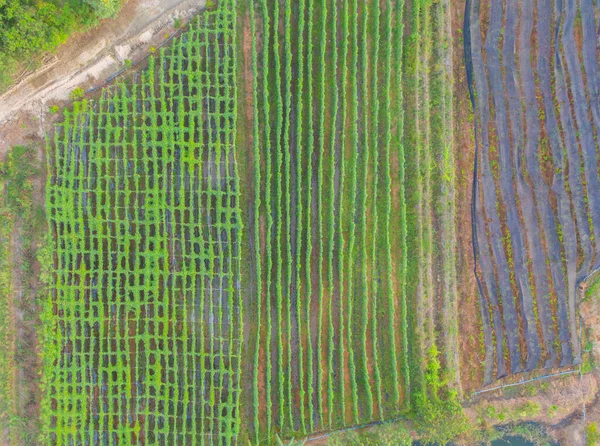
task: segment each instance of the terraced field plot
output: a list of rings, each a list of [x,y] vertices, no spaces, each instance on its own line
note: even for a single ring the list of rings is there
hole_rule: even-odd
[[[581,362],[578,328],[577,287],[581,280],[600,265],[600,210],[597,137],[600,127],[597,32],[594,18],[599,13],[597,3],[587,0],[492,1],[472,0],[469,12],[472,65],[480,143],[479,172],[477,179],[475,231],[482,298],[481,302],[486,345],[485,384],[509,374],[543,368],[564,367]]]
[[[274,444],[278,438],[300,438],[319,432],[410,415],[433,433],[433,415],[451,420],[458,413],[460,385],[457,310],[458,297],[453,70],[450,1],[266,1],[254,2],[222,1],[203,14],[172,46],[151,59],[141,75],[106,89],[97,99],[74,103],[55,132],[47,200],[55,253],[52,299],[46,310],[44,433],[48,443],[111,442],[151,444]]]
[[[251,297],[246,306],[250,336],[244,370],[253,380],[245,389],[244,407],[251,421],[248,434],[253,441],[266,443],[275,436],[298,435],[395,417],[430,398],[424,378],[430,347],[439,346],[452,383],[458,382],[455,245],[453,196],[454,188],[451,63],[448,2],[411,2],[264,1],[248,4],[242,43],[245,58],[247,107],[253,117],[245,122],[253,134],[252,143],[241,146],[243,153],[252,153],[253,168],[245,175],[254,192],[246,195],[250,203],[248,264],[253,282],[244,294]],[[443,279],[435,280],[434,269],[445,272]]]
[[[77,102],[56,130],[47,199],[55,256],[55,271],[52,277],[52,295],[45,312],[43,431],[45,442],[52,444],[233,444],[240,427],[239,413],[242,304],[240,293],[240,233],[239,188],[234,147],[236,131],[236,100],[235,11],[231,2],[222,1],[218,9],[199,16],[188,32],[157,58],[149,58],[149,66],[132,85],[120,83],[103,92],[97,100]]]
[[[135,41],[105,35],[116,54],[97,53],[96,62],[59,83],[74,87],[68,103],[42,81],[59,73],[49,64],[0,99],[0,107],[28,104],[7,121],[0,117],[0,285],[0,347],[8,352],[0,361],[0,444],[278,445],[315,442],[333,444],[478,444],[511,432],[548,443],[541,426],[577,445],[598,420],[600,301],[594,298],[600,264],[600,101],[599,54],[600,0],[209,0],[191,3],[174,0],[140,13],[150,2],[130,2],[115,23],[109,19],[89,36],[92,47],[105,28],[146,27]],[[81,76],[118,57],[124,65],[101,85],[90,79],[75,87]],[[150,25],[131,21],[131,16],[150,19]],[[30,6],[44,13],[44,1]]]

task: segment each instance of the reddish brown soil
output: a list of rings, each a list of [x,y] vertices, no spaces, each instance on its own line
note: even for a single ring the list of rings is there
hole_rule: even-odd
[[[469,103],[469,95],[464,66],[464,56],[462,31],[464,16],[464,2],[452,2],[453,56],[454,96],[454,125],[456,173],[456,220],[457,248],[458,304],[459,312],[458,316],[460,363],[460,374],[464,395],[482,386],[483,372],[480,355],[482,351],[481,318],[475,278],[473,272],[474,261],[471,239],[471,211],[472,177],[475,147],[473,131],[472,114]]]

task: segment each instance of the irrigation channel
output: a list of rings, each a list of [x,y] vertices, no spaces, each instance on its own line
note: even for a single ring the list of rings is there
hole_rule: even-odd
[[[578,315],[577,286],[600,262],[600,207],[597,141],[600,119],[597,37],[600,25],[595,22],[599,6],[590,0],[503,0],[470,0],[466,7],[465,32],[466,63],[476,121],[477,152],[473,188],[473,237],[486,349],[484,385],[510,374],[539,369],[551,369],[580,364],[581,356],[577,326]],[[575,36],[582,36],[581,52]]]
[[[122,81],[102,92],[97,99],[77,102],[65,114],[48,146],[51,154],[47,202],[56,266],[50,280],[51,295],[45,309],[44,382],[45,394],[42,404],[43,437],[50,444],[234,444],[240,427],[239,417],[242,304],[240,293],[240,232],[239,185],[234,146],[237,117],[235,34],[235,2],[222,0],[217,8],[199,15],[186,33],[174,41],[171,47],[148,59],[148,67],[132,82]]]

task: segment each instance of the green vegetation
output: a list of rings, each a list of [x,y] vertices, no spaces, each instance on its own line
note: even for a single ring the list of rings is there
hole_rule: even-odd
[[[0,430],[9,429],[8,437],[10,442],[13,436],[11,430],[16,413],[16,393],[14,377],[15,371],[15,361],[13,352],[15,347],[15,331],[12,306],[13,281],[12,276],[11,242],[14,216],[12,209],[3,201],[0,211],[0,347],[4,353],[0,360]],[[3,177],[0,183],[0,190],[3,198],[11,176],[10,161],[2,166]]]
[[[46,199],[50,226],[53,264],[44,314],[44,398],[42,402],[43,443],[62,444],[97,442],[95,435],[121,443],[176,444],[235,444],[239,428],[239,409],[243,306],[240,291],[240,210],[238,175],[234,149],[237,121],[236,58],[234,52],[236,15],[233,1],[222,0],[218,8],[197,17],[186,36],[175,40],[169,51],[161,50],[159,57],[149,59],[148,67],[136,84],[120,83],[105,91],[97,101],[76,101],[57,128],[48,150],[53,156],[50,164]]]
[[[27,0],[0,0],[0,67],[0,91],[7,89],[19,73],[24,70],[33,68],[40,63],[43,54],[54,50],[67,39],[70,34],[90,27],[98,23],[98,19],[114,16],[121,7],[121,0],[89,0],[85,2],[74,0],[41,0],[37,1]],[[23,63],[26,59],[28,64]]]
[[[586,297],[592,297],[590,298],[600,299],[600,272],[596,272],[589,281],[585,294],[586,294]]]
[[[480,424],[487,425],[498,423],[518,422],[538,416],[541,411],[540,403],[529,401],[520,405],[509,408],[497,408],[492,405],[485,407],[479,415],[478,420]],[[558,407],[552,405],[548,410],[549,417],[550,415],[558,411]]]
[[[460,405],[457,381],[456,262],[451,74],[447,51],[449,2],[298,0],[247,2],[219,1],[208,9],[169,50],[158,50],[136,82],[121,81],[93,100],[83,100],[83,89],[72,91],[74,101],[49,144],[51,156],[46,199],[52,236],[44,253],[49,293],[44,312],[44,360],[43,441],[63,444],[92,441],[92,431],[122,443],[199,443],[211,434],[222,443],[278,444],[313,433],[404,417],[424,441],[443,443],[466,432],[469,427]],[[410,433],[403,423],[386,424],[332,436],[332,444],[410,444]],[[248,164],[240,169],[247,184],[240,190],[234,153]],[[237,63],[236,43],[246,54],[242,70]],[[248,232],[242,232],[241,215],[248,215]],[[240,82],[246,94],[236,94]],[[240,11],[250,15],[237,21]]]
[[[596,445],[600,443],[600,433],[598,430],[597,424],[594,422],[589,422],[586,427],[586,446],[592,446]]]
[[[393,422],[385,423],[371,427],[355,430],[342,431],[332,434],[328,439],[327,444],[330,446],[365,446],[369,445],[388,446],[408,446],[412,445],[413,439],[403,420],[399,422]]]
[[[103,18],[112,17],[116,15],[120,8],[124,0],[84,0],[84,2],[90,5],[94,9],[95,13],[99,18]]]
[[[10,445],[33,444],[36,431],[36,421],[29,412],[28,405],[36,399],[35,392],[36,382],[23,383],[17,380],[19,375],[29,373],[36,358],[33,344],[37,309],[35,303],[35,295],[31,296],[29,290],[35,289],[34,265],[39,237],[45,226],[43,210],[34,203],[34,178],[40,172],[34,148],[27,146],[15,146],[9,151],[0,168],[0,346],[4,353],[0,362],[0,429],[7,434],[6,438]]]
[[[258,319],[251,359],[254,363],[251,404],[254,429],[249,435],[256,442],[271,442],[276,430],[281,435],[295,435],[393,417],[405,409],[408,375],[407,352],[406,309],[404,292],[393,272],[402,270],[405,230],[400,220],[405,212],[404,196],[392,195],[392,183],[403,174],[400,160],[403,156],[401,115],[390,112],[400,106],[392,98],[401,98],[401,80],[391,73],[401,64],[402,28],[392,26],[402,19],[403,5],[349,2],[337,5],[330,1],[275,2],[264,0],[259,5],[249,4],[253,79],[253,186],[253,251],[255,296],[250,312]]]
[[[83,98],[85,93],[84,89],[82,87],[78,87],[71,91],[69,96],[71,100],[79,100]]]
[[[457,391],[450,390],[458,383],[456,297],[457,293],[454,192],[455,184],[452,121],[452,81],[447,49],[451,43],[447,21],[450,13],[448,2],[343,2],[302,0],[296,4],[264,0],[249,5],[250,37],[243,47],[250,48],[252,107],[252,146],[242,149],[253,154],[251,213],[254,218],[251,237],[253,286],[248,290],[256,299],[247,310],[257,327],[251,329],[252,393],[247,402],[252,412],[252,426],[247,436],[257,443],[269,443],[277,435],[297,438],[315,431],[336,429],[405,414],[412,416],[425,432],[435,417],[448,417],[442,438],[451,438],[466,429]],[[411,37],[405,41],[404,18],[409,17]],[[443,271],[443,280],[434,281],[433,270]],[[433,332],[439,318],[444,333]],[[441,237],[434,235],[434,228],[441,228]]]
[[[469,422],[463,412],[461,403],[455,390],[448,386],[447,371],[442,370],[439,358],[439,353],[434,343],[428,352],[425,373],[425,392],[416,391],[413,397],[414,402],[412,418],[422,441],[426,444],[445,444],[469,430]]]

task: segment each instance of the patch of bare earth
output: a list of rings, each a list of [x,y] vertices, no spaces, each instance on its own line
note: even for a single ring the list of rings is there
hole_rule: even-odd
[[[50,129],[56,116],[48,112],[51,105],[63,105],[68,102],[71,91],[78,87],[86,89],[102,85],[112,75],[131,61],[133,64],[147,55],[152,47],[157,47],[175,32],[175,18],[184,24],[197,12],[204,7],[206,1],[180,0],[131,0],[126,3],[118,17],[102,21],[99,26],[84,33],[74,35],[51,57],[38,69],[24,76],[10,89],[0,97],[0,155],[4,155],[10,146],[21,143],[34,136],[38,139],[43,139]]]
[[[470,110],[469,95],[464,60],[463,37],[462,33],[464,17],[464,2],[453,1],[451,6],[452,10],[454,99],[454,124],[456,175],[456,220],[457,248],[458,298],[459,313],[458,317],[460,362],[459,363],[461,384],[465,395],[481,387],[483,378],[483,352],[481,332],[481,317],[473,268],[474,264],[471,236],[471,203],[473,167],[475,148],[472,111]]]

